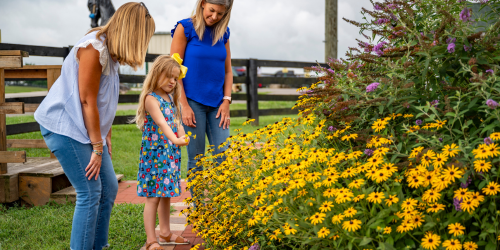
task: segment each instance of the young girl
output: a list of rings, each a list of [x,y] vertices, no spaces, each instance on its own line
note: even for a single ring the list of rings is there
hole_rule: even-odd
[[[182,237],[172,234],[170,230],[170,198],[180,196],[181,191],[180,178],[181,152],[179,147],[189,145],[189,139],[186,135],[181,122],[179,102],[179,88],[176,81],[185,76],[187,68],[182,65],[182,60],[177,54],[172,57],[166,56],[159,56],[154,62],[150,72],[145,79],[142,92],[139,101],[139,106],[135,119],[137,126],[143,131],[138,178],[137,194],[141,197],[147,197],[144,212],[144,224],[147,236],[146,249],[162,249],[159,245],[176,244],[189,244],[190,242]],[[160,231],[160,238],[158,243],[155,232],[156,219],[157,212],[159,217]]]

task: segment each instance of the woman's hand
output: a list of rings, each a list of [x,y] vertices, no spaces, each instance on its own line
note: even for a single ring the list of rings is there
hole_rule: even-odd
[[[102,156],[99,156],[93,152],[91,153],[91,158],[89,163],[85,170],[86,172],[86,177],[88,177],[88,180],[91,180],[94,175],[96,181],[99,175],[102,160]]]
[[[228,100],[224,100],[222,104],[220,105],[216,118],[222,117],[220,122],[219,127],[223,126],[223,129],[229,128],[230,122],[230,115],[229,102]]]
[[[190,106],[187,104],[183,105],[182,106],[182,120],[184,125],[191,127],[196,127],[196,122],[194,113]]]
[[[110,156],[111,160],[112,158],[112,152],[111,137],[111,128],[108,134],[105,139],[106,139],[106,144],[108,148],[108,152]]]

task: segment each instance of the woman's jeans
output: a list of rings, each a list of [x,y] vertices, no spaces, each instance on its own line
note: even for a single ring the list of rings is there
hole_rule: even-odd
[[[194,113],[196,124],[196,128],[184,126],[186,132],[190,131],[193,135],[197,135],[197,139],[192,139],[187,147],[188,155],[188,164],[187,168],[193,175],[197,172],[203,170],[203,166],[196,166],[196,162],[195,157],[199,154],[205,154],[205,132],[211,145],[214,145],[214,149],[213,154],[217,154],[224,151],[228,147],[219,148],[220,144],[224,143],[229,136],[229,128],[223,129],[223,126],[219,127],[219,125],[222,117],[216,118],[219,108],[220,107],[213,107],[207,106],[192,100],[188,98],[188,103]],[[224,160],[220,158],[216,160],[220,163]],[[194,197],[192,188],[190,191],[192,196]],[[188,176],[188,180],[189,182],[192,178]]]
[[[89,144],[82,144],[68,137],[54,133],[40,126],[41,132],[49,149],[53,152],[59,161],[66,175],[76,191],[77,195],[76,204],[73,219],[70,248],[74,250],[80,249],[87,250],[95,249],[100,250],[109,246],[108,241],[109,222],[112,209],[118,190],[118,184],[107,147],[103,148],[102,163],[97,181],[94,176],[90,181],[86,175],[85,169],[89,163],[92,152],[92,146]]]

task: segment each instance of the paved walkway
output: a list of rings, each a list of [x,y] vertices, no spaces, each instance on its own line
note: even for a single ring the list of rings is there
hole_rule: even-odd
[[[183,202],[184,198],[190,197],[189,191],[186,191],[186,184],[185,180],[181,181],[182,192],[180,197],[171,198],[171,204],[176,211],[170,216],[171,223],[170,227],[173,234],[181,235],[192,243],[188,245],[164,246],[163,249],[168,250],[189,250],[192,246],[205,242],[193,232],[191,226],[186,226],[186,218],[184,215],[180,215],[180,211],[188,207]],[[119,183],[118,194],[114,204],[128,203],[139,204],[145,203],[146,198],[137,196],[136,189],[137,181],[124,181]],[[159,234],[159,225],[156,229],[157,238]],[[204,246],[200,245],[199,250],[205,250]],[[140,249],[145,250],[145,245]]]

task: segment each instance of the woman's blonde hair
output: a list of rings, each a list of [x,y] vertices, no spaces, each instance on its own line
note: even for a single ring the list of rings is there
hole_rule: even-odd
[[[101,35],[105,34],[105,41],[110,55],[118,60],[121,65],[127,64],[136,70],[143,66],[145,59],[149,42],[155,31],[155,23],[148,10],[142,3],[130,2],[119,7],[109,21],[105,26],[93,28],[87,34],[95,31],[99,31],[96,35],[97,39],[101,39]]]
[[[139,129],[143,130],[145,119],[146,114],[145,105],[145,101],[146,97],[157,89],[161,87],[158,81],[159,81],[161,75],[165,73],[168,78],[175,77],[179,77],[173,75],[174,68],[180,68],[180,64],[168,55],[161,55],[155,59],[149,73],[148,73],[143,84],[142,91],[139,98],[139,106],[135,117],[133,120],[137,125]],[[181,125],[181,115],[180,106],[179,102],[180,96],[179,84],[177,83],[171,93],[167,93],[173,95],[173,100],[176,111],[175,118],[175,122]]]
[[[233,0],[198,0],[194,14],[191,18],[195,30],[200,40],[203,40],[204,33],[206,28],[206,26],[203,15],[203,9],[202,5],[204,2],[212,4],[222,5],[225,6],[226,10],[223,16],[220,21],[216,23],[213,27],[213,35],[212,33],[213,44],[211,45],[215,45],[219,40],[223,39],[224,34],[227,32],[227,29],[230,18],[233,2]]]

